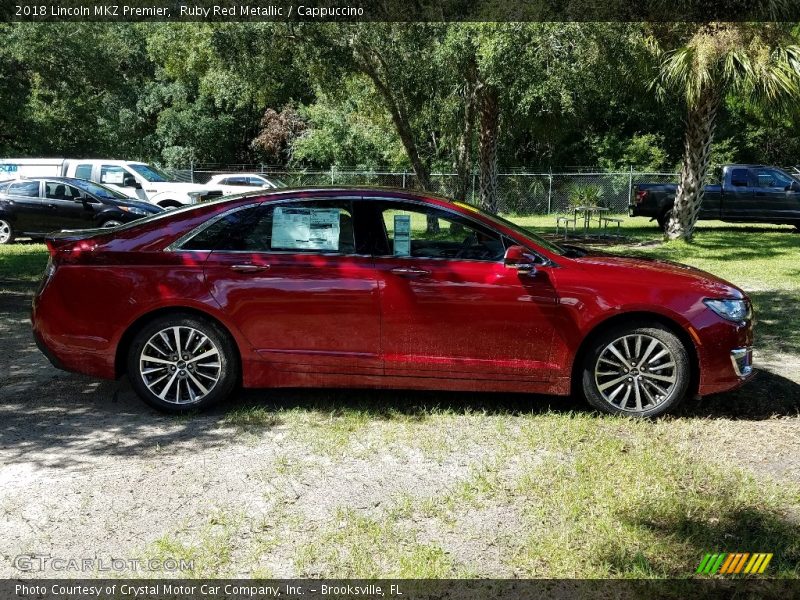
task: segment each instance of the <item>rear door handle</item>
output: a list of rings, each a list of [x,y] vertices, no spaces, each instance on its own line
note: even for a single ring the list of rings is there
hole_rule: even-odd
[[[412,267],[399,267],[391,269],[392,273],[400,276],[407,277],[418,277],[430,274],[430,271],[423,269]]]
[[[269,265],[242,264],[232,265],[231,268],[234,271],[244,273],[252,273],[261,272],[269,269]]]

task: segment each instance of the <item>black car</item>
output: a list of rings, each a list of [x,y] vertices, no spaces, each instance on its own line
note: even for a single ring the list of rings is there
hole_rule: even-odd
[[[16,237],[40,238],[49,232],[65,229],[82,229],[102,227],[113,227],[162,211],[161,207],[134,199],[114,190],[87,180],[63,177],[34,177],[25,179],[0,183],[0,244],[10,243]]]

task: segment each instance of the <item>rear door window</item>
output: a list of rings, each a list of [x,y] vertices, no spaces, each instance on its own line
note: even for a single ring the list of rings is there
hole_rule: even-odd
[[[355,237],[352,207],[349,201],[327,201],[314,201],[290,202],[275,205],[253,207],[229,213],[180,246],[186,250],[212,250],[238,252],[284,252],[350,254],[355,253]]]
[[[27,197],[39,197],[39,181],[26,181],[24,182],[15,183],[9,186],[9,194],[12,195]]]

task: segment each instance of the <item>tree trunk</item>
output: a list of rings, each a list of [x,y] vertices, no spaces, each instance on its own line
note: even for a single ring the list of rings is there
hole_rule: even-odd
[[[417,186],[425,191],[433,191],[429,166],[421,159],[408,115],[401,100],[395,96],[391,86],[381,78],[380,72],[381,56],[374,50],[367,51],[354,47],[354,54],[359,69],[370,78],[384,102],[388,110],[416,176]],[[432,233],[439,233],[439,223],[435,217],[427,216],[427,232]],[[371,62],[373,57],[377,63]]]
[[[464,109],[462,127],[456,151],[454,169],[456,173],[456,180],[454,190],[454,197],[456,201],[466,202],[468,189],[470,185],[472,170],[472,144],[475,116],[477,73],[477,67],[473,56],[466,67],[463,97]]]
[[[485,85],[481,87],[480,94],[479,155],[480,205],[484,210],[496,214],[498,206],[497,190],[498,186],[498,175],[497,154],[499,138],[499,101],[497,90],[491,86]]]
[[[665,232],[668,239],[683,239],[691,241],[703,198],[703,186],[707,175],[719,101],[715,93],[709,91],[702,95],[696,107],[689,108],[687,117],[683,161],[675,200],[671,215],[668,219]]]

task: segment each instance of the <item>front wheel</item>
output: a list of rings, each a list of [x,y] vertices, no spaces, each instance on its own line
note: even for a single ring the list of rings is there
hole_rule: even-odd
[[[0,218],[0,245],[10,244],[14,239],[14,234],[13,229],[8,221]]]
[[[669,330],[657,324],[636,326],[616,327],[599,336],[585,356],[582,373],[582,386],[585,397],[594,408],[610,414],[621,414],[639,417],[654,417],[672,410],[684,399],[690,385],[691,371],[688,353],[680,339]]]
[[[102,224],[102,228],[114,228],[118,227],[122,225],[122,222],[117,220],[112,219],[107,221]]]
[[[194,409],[204,409],[228,397],[235,387],[238,377],[239,364],[234,345],[227,333],[210,321],[185,314],[175,314],[158,318],[145,326],[134,336],[128,357],[128,375],[135,390],[145,402],[164,412],[179,413]]]

